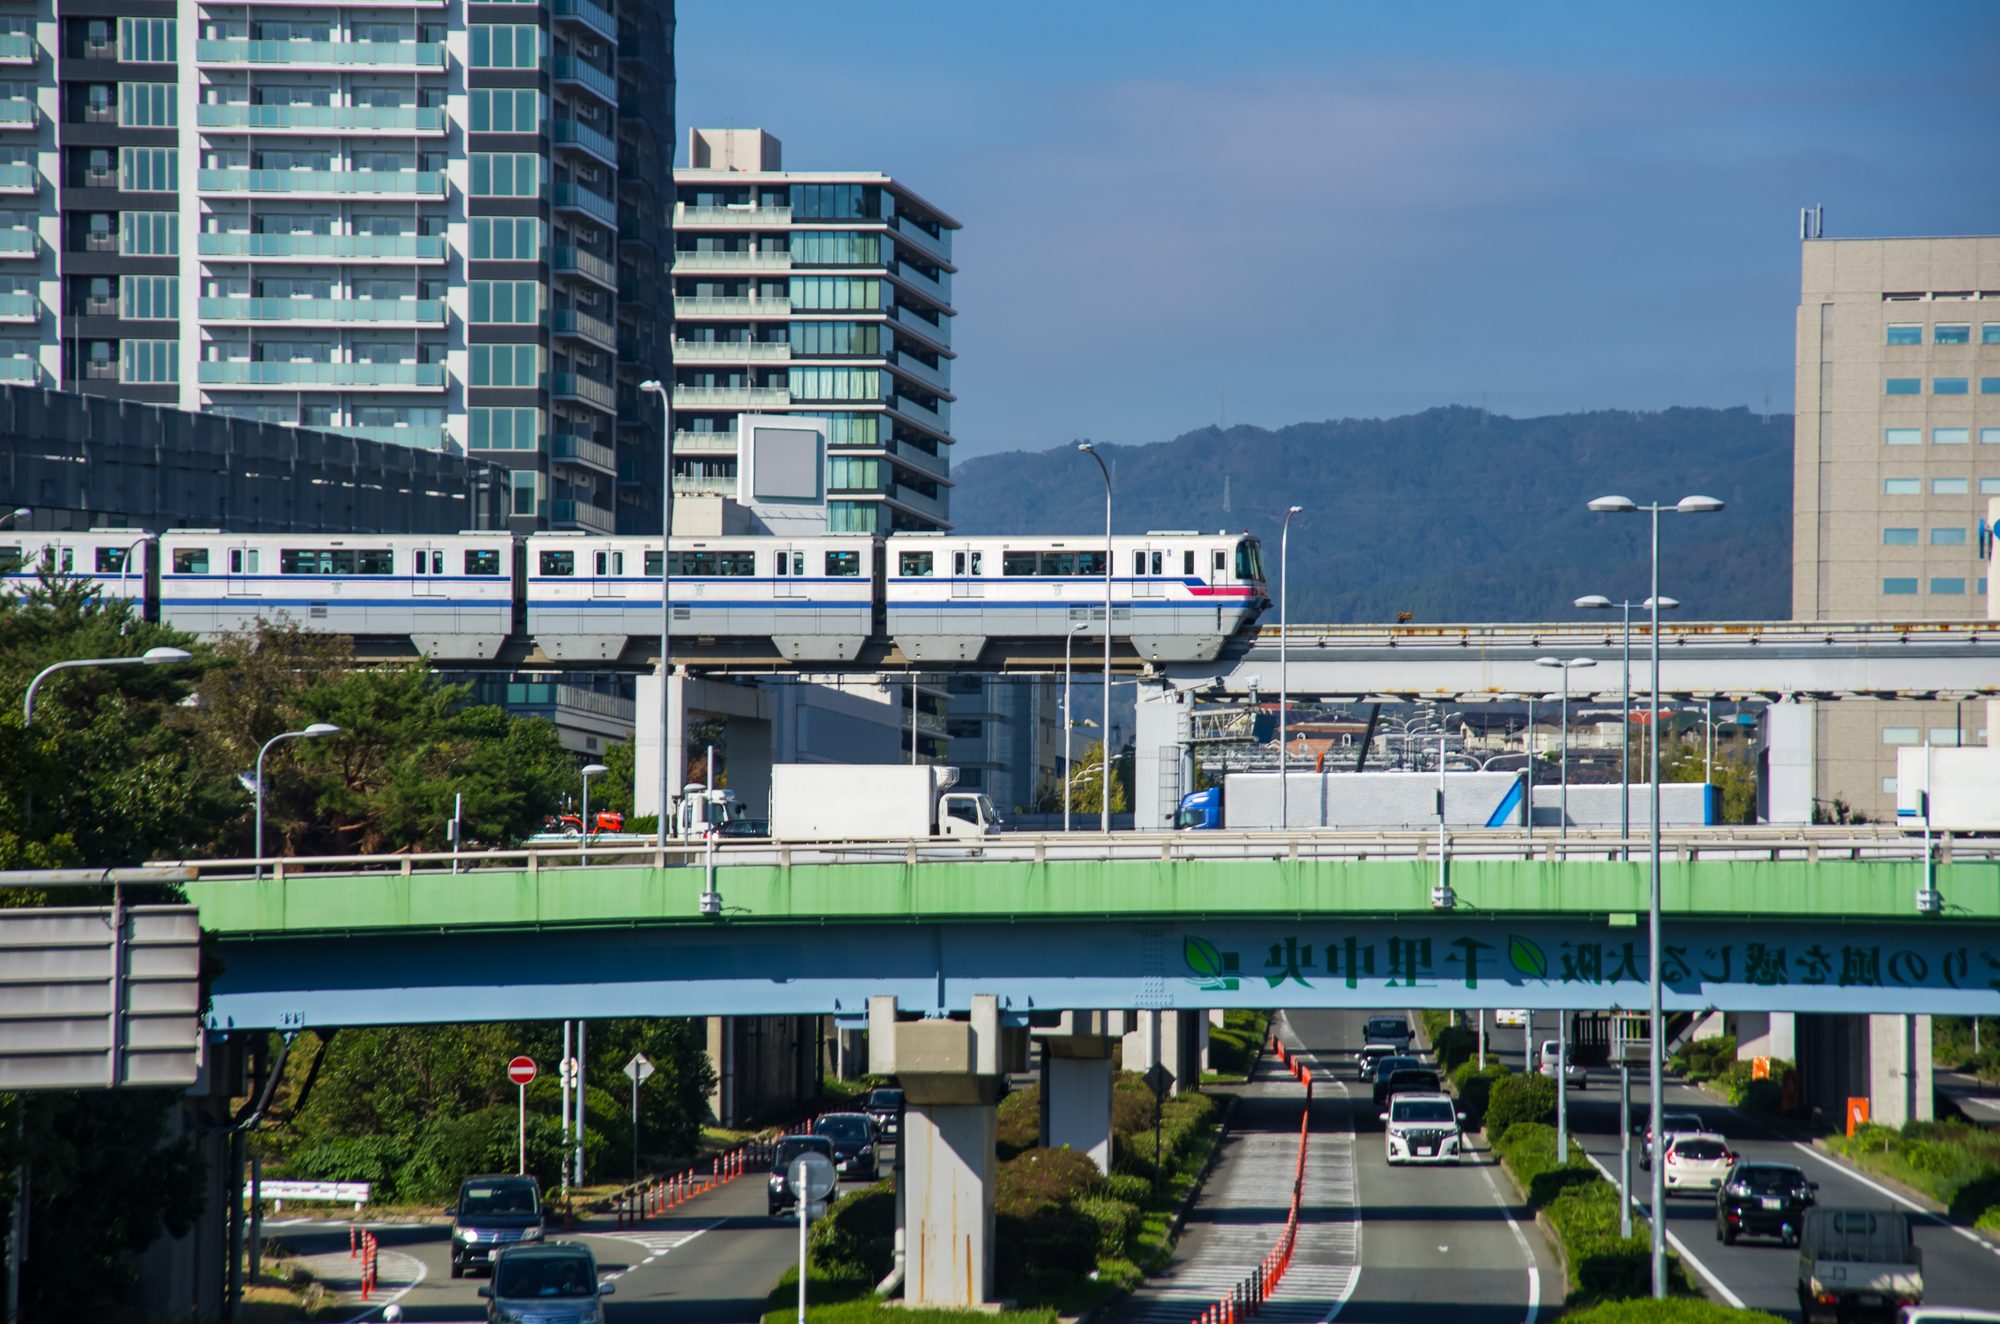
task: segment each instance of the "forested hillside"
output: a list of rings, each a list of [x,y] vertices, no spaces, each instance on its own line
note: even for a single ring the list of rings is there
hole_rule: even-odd
[[[1171,528],[1248,530],[1263,537],[1275,592],[1279,528],[1287,505],[1303,506],[1292,530],[1290,611],[1293,621],[1387,621],[1407,611],[1419,622],[1575,619],[1572,600],[1588,592],[1642,600],[1649,592],[1645,517],[1592,515],[1585,502],[1605,493],[1669,502],[1699,492],[1729,503],[1721,514],[1666,517],[1662,525],[1662,592],[1683,602],[1683,619],[1781,618],[1789,615],[1792,417],[1763,418],[1746,410],[1676,409],[1647,413],[1611,411],[1514,420],[1450,406],[1400,418],[1302,423],[1274,431],[1254,427],[1206,428],[1153,445],[1099,448],[1116,468],[1115,530],[1121,534]],[[950,509],[957,528],[968,533],[1086,532],[1103,526],[1102,483],[1092,461],[1071,447],[981,456],[959,465]]]

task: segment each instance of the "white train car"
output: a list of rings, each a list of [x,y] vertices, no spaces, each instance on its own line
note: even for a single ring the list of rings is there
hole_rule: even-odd
[[[973,661],[989,639],[1062,638],[1080,624],[1101,633],[1105,609],[1105,544],[1102,536],[970,538],[954,534],[915,533],[890,536],[885,591],[888,633],[912,661]],[[1253,625],[1269,603],[1258,539],[1242,534],[1164,531],[1112,539],[1112,633],[1129,638],[1140,657],[1157,661],[1206,661],[1215,657],[1228,637]]]
[[[295,621],[306,629],[365,637],[408,637],[419,651],[437,660],[491,660],[512,630],[516,567],[515,539],[506,532],[444,535],[310,534],[246,534],[209,530],[174,530],[160,537],[159,607],[163,622],[205,638],[255,629],[258,622]]]
[[[781,657],[802,661],[853,660],[871,633],[874,602],[882,563],[880,543],[869,534],[828,534],[804,537],[767,536],[675,538],[672,553],[673,638],[768,638]],[[661,539],[601,537],[570,533],[541,533],[527,538],[527,629],[546,654],[557,661],[616,659],[632,637],[657,640],[660,628]]]
[[[100,595],[132,599],[144,617],[151,619],[152,577],[157,570],[155,534],[139,528],[95,528],[85,531],[0,531],[0,581],[6,593],[19,599],[34,587],[44,566],[64,575],[90,580]]]

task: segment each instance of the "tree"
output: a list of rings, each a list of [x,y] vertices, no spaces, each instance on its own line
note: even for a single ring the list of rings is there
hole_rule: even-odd
[[[1101,740],[1090,743],[1071,769],[1072,795],[1071,806],[1072,814],[1101,814],[1103,805],[1103,778],[1104,744]],[[1113,761],[1110,791],[1110,809],[1113,814],[1128,812],[1131,803],[1130,794],[1131,767],[1129,747]]]

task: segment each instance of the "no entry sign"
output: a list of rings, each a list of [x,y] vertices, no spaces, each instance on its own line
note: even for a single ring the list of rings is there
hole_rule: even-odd
[[[507,1066],[507,1073],[511,1082],[523,1086],[531,1082],[536,1077],[538,1069],[534,1060],[524,1055],[511,1060]]]

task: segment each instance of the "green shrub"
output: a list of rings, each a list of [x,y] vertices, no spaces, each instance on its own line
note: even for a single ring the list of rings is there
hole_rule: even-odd
[[[1465,1114],[1465,1126],[1469,1131],[1483,1128],[1491,1090],[1496,1083],[1509,1077],[1512,1073],[1508,1067],[1497,1061],[1491,1061],[1483,1071],[1470,1062],[1463,1063],[1451,1073],[1451,1080],[1460,1108]]]
[[[1778,1317],[1758,1311],[1733,1309],[1701,1298],[1674,1297],[1664,1300],[1640,1299],[1608,1302],[1564,1317],[1566,1324],[1781,1324]]]
[[[1106,1195],[1110,1198],[1138,1206],[1144,1206],[1152,1197],[1152,1185],[1146,1178],[1133,1174],[1114,1171],[1106,1180]]]
[[[1556,1156],[1556,1133],[1554,1128],[1536,1123],[1520,1122],[1511,1125],[1501,1137],[1493,1142],[1493,1149],[1526,1192],[1529,1206],[1539,1209],[1551,1203],[1569,1188],[1602,1180],[1573,1140],[1567,1162],[1558,1163]]]
[[[1463,1025],[1447,1028],[1432,1037],[1433,1048],[1440,1070],[1448,1072],[1473,1059],[1477,1053],[1477,1035],[1475,1031]]]
[[[1692,1083],[1714,1079],[1727,1073],[1736,1062],[1737,1042],[1732,1036],[1690,1041],[1671,1059],[1671,1066]]]
[[[1977,1219],[1980,1200],[1989,1200],[1990,1182],[2000,1181],[2000,1134],[1954,1122],[1913,1122],[1900,1129],[1871,1124],[1859,1128],[1855,1137],[1831,1136],[1827,1144],[1863,1166],[1904,1181],[1954,1208],[1968,1210],[1968,1219]]]
[[[1226,1012],[1223,1026],[1211,1026],[1209,1033],[1209,1053],[1210,1069],[1218,1074],[1247,1077],[1260,1049],[1268,1040],[1270,1012],[1232,1010]]]
[[[1074,1207],[1078,1212],[1095,1221],[1098,1228],[1098,1258],[1124,1257],[1142,1224],[1143,1213],[1139,1205],[1108,1197],[1093,1197],[1076,1200]]]
[[[1634,1219],[1634,1236],[1627,1238],[1618,1237],[1618,1192],[1609,1183],[1600,1181],[1567,1189],[1543,1211],[1565,1247],[1574,1289],[1583,1300],[1614,1300],[1651,1295],[1650,1230],[1641,1219]]]
[[[1782,1078],[1786,1072],[1795,1068],[1792,1062],[1774,1058],[1769,1061],[1770,1075],[1765,1079],[1752,1079],[1753,1062],[1745,1060],[1732,1061],[1715,1079],[1724,1094],[1732,1104],[1746,1110],[1775,1115],[1782,1110]]]
[[[1001,1101],[996,1111],[996,1155],[1003,1161],[1040,1144],[1040,1090],[1038,1084],[1011,1093]]]
[[[893,1266],[895,1212],[894,1178],[832,1202],[827,1215],[811,1226],[807,1241],[812,1264],[831,1278],[858,1278],[871,1285],[886,1277]]]
[[[1554,1120],[1557,1103],[1555,1081],[1538,1073],[1507,1078],[1493,1086],[1485,1109],[1484,1128],[1491,1142],[1504,1136],[1511,1125],[1520,1122],[1548,1123]]]
[[[1983,1227],[2000,1224],[2000,1170],[1990,1169],[1960,1185],[1949,1203],[1949,1213],[1953,1221]]]
[[[1096,1268],[1101,1230],[1098,1221],[1068,1204],[1047,1203],[1025,1215],[1001,1212],[995,1215],[995,1287],[1007,1295],[1060,1292]]]
[[[1106,1180],[1086,1154],[1065,1148],[1033,1148],[999,1164],[994,1203],[998,1211],[1026,1217],[1044,1206],[1101,1194]]]

